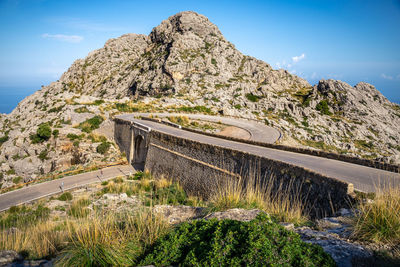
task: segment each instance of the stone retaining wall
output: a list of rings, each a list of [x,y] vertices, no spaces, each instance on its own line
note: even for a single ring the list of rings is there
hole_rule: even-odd
[[[216,188],[228,179],[242,179],[246,183],[255,181],[262,186],[273,185],[272,193],[281,188],[291,188],[290,193],[293,197],[300,196],[307,204],[307,208],[311,213],[313,217],[320,217],[331,214],[340,208],[347,207],[352,203],[353,185],[314,172],[309,170],[286,163],[257,156],[240,151],[225,148],[185,139],[158,132],[152,130],[149,144],[145,168],[157,176],[162,175],[179,180],[186,191],[208,198]]]
[[[359,158],[335,153],[327,152],[319,150],[315,150],[303,148],[299,148],[282,145],[254,141],[241,139],[214,134],[200,131],[184,127],[182,127],[183,130],[206,135],[214,137],[222,138],[228,140],[245,143],[270,148],[311,155],[321,157],[337,160],[370,167],[393,172],[400,173],[400,165],[389,164],[384,162],[377,161]],[[165,122],[160,120],[144,117],[141,119],[165,123]],[[175,126],[169,123],[167,124],[171,126]]]

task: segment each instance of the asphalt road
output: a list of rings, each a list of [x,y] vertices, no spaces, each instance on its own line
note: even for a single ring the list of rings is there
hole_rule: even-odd
[[[12,206],[30,202],[37,199],[54,194],[61,193],[60,185],[63,183],[63,191],[86,185],[91,183],[105,181],[121,175],[129,175],[130,172],[134,172],[133,166],[127,165],[122,165],[120,166],[109,167],[101,170],[79,174],[77,175],[69,176],[59,179],[28,186],[24,188],[8,192],[0,195],[0,211],[6,210]]]
[[[324,175],[353,184],[356,190],[366,192],[375,192],[377,187],[381,188],[389,185],[398,187],[400,184],[400,174],[364,166],[326,158],[319,157],[297,153],[269,148],[252,145],[204,135],[183,130],[155,122],[137,119],[131,114],[126,114],[117,117],[125,119],[135,121],[145,125],[155,130],[176,136],[192,140],[246,152],[256,155],[288,163],[303,167]]]
[[[245,130],[249,132],[251,136],[249,140],[267,143],[274,143],[281,137],[281,133],[276,129],[259,122],[251,120],[242,119],[230,117],[215,116],[200,114],[193,114],[171,113],[135,113],[133,114],[125,114],[118,116],[119,118],[130,119],[134,116],[149,116],[150,114],[161,118],[171,116],[185,116],[191,119],[207,121],[212,122],[221,122],[221,123],[237,127]]]

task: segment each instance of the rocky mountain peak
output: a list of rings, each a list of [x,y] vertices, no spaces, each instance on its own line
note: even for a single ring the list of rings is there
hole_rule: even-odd
[[[176,35],[180,35],[193,34],[198,36],[202,38],[206,37],[207,35],[222,36],[222,35],[217,26],[210,22],[207,17],[204,16],[192,11],[185,11],[176,14],[163,21],[160,25],[154,28],[150,34],[151,42],[160,43],[168,43],[177,38]]]

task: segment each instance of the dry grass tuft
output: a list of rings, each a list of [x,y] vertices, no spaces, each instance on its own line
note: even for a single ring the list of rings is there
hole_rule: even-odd
[[[396,188],[389,186],[382,189],[377,189],[374,200],[361,202],[358,207],[358,211],[355,219],[353,222],[353,236],[358,239],[376,242],[376,243],[387,244],[394,246],[400,246],[400,187]]]
[[[301,224],[308,221],[302,199],[301,200],[300,188],[295,188],[294,184],[290,183],[287,187],[280,183],[277,191],[274,185],[275,182],[273,177],[270,178],[267,183],[263,185],[259,179],[252,176],[246,186],[243,178],[236,180],[231,179],[219,186],[215,193],[210,200],[213,208],[217,210],[225,210],[233,208],[257,208],[262,210],[271,215],[279,221],[286,222],[292,222],[297,224]]]

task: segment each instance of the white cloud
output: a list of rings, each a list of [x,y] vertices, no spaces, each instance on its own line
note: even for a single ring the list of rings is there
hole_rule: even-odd
[[[300,56],[296,56],[292,57],[293,64],[294,63],[296,63],[304,59],[306,56],[303,52]]]
[[[53,34],[44,33],[46,34],[42,34],[42,38],[49,39],[59,40],[60,41],[72,43],[77,43],[81,42],[84,38],[82,36],[74,35],[69,35],[57,34],[51,35]]]
[[[290,62],[288,64],[284,59],[282,62],[278,62],[274,65],[276,65],[278,69],[285,68],[289,70],[290,69],[297,63],[302,60],[306,57],[305,53],[303,53],[299,56],[296,56],[292,57]]]
[[[383,79],[392,80],[393,80],[393,76],[387,75],[383,73],[382,72],[381,76]]]

